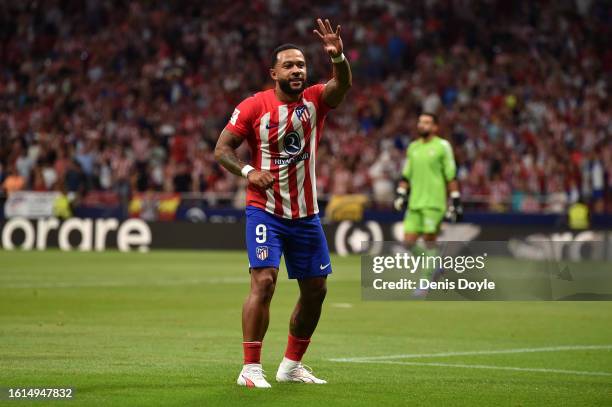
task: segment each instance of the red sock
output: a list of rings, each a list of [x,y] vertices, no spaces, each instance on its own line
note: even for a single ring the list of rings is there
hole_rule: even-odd
[[[262,345],[262,341],[253,341],[251,342],[243,342],[244,364],[260,364],[260,358]]]
[[[286,358],[297,362],[301,361],[302,358],[307,349],[310,342],[310,338],[299,338],[289,334],[288,337],[288,342],[285,354]]]

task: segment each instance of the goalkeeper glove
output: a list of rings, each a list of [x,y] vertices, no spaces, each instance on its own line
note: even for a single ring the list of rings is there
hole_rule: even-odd
[[[447,211],[446,217],[449,221],[453,223],[460,222],[463,220],[463,208],[460,199],[460,191],[452,191],[450,195],[452,202]]]
[[[409,190],[404,187],[400,186],[398,186],[396,190],[396,197],[394,200],[393,205],[395,210],[399,211],[403,211],[407,209],[408,197],[408,191]]]

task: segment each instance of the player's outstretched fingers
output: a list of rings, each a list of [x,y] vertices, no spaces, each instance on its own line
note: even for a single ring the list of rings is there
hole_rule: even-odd
[[[321,18],[318,18],[317,21],[317,23],[319,27],[320,33],[323,35],[327,34],[326,28]]]
[[[334,30],[333,30],[330,22],[329,19],[325,19],[325,24],[326,28],[329,33],[334,33]]]

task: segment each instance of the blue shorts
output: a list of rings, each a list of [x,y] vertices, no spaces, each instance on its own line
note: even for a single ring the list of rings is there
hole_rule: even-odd
[[[332,272],[330,257],[326,239],[318,215],[297,219],[285,219],[269,213],[262,209],[251,206],[247,206],[246,211],[246,242],[250,267],[255,268],[270,267],[279,268],[281,255],[284,255],[289,279],[304,279],[321,276],[326,276]]]

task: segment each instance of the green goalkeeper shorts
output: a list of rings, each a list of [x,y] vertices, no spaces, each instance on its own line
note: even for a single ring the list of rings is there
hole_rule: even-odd
[[[438,233],[440,225],[444,217],[444,211],[440,209],[430,208],[426,208],[422,209],[409,209],[406,213],[404,220],[404,229],[405,233],[430,234],[434,234]]]

